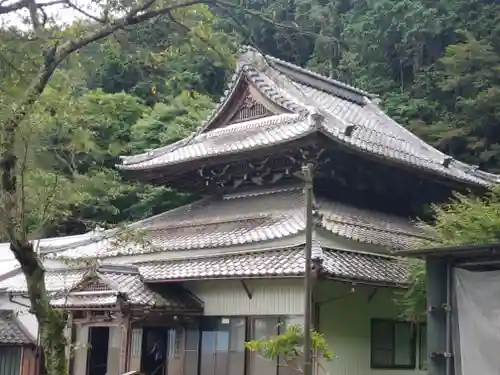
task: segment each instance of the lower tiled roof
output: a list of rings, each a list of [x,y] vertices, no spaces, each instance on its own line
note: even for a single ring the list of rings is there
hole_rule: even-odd
[[[139,265],[140,272],[143,276],[146,282],[164,280],[193,280],[217,278],[289,276],[295,276],[302,273],[304,268],[304,254],[302,250],[294,249],[292,250],[282,250],[259,252],[242,253],[229,255],[168,261],[161,261],[146,263]]]
[[[241,245],[261,244],[272,248],[272,241],[301,234],[305,229],[304,199],[302,187],[289,187],[245,192],[207,199],[170,211],[135,224],[132,228],[142,231],[146,240],[144,244],[128,244],[114,240],[105,236],[85,243],[76,244],[52,255],[56,257],[73,258],[83,258],[108,257],[170,251],[216,248],[224,248]],[[411,249],[423,234],[409,219],[380,213],[318,198],[316,202],[318,206],[319,225],[331,233],[361,242],[379,245],[392,249]]]
[[[178,293],[158,293],[145,284],[137,268],[122,266],[118,267],[108,265],[99,267],[95,270],[71,269],[46,272],[46,289],[53,294],[51,302],[55,307],[72,307],[113,306],[117,304],[120,295],[127,304],[134,306],[143,306],[156,307],[169,310],[186,310],[193,311],[202,309],[199,304],[187,291],[185,296]],[[24,275],[21,274],[6,280],[0,281],[0,289],[4,289],[10,292],[23,292],[27,290]]]
[[[8,310],[0,310],[0,344],[5,345],[22,345],[33,344],[35,340],[29,334],[23,326],[17,321],[16,312]]]
[[[140,264],[139,269],[146,282],[199,280],[212,279],[266,277],[286,277],[301,276],[306,268],[303,248],[231,254],[208,257],[167,261],[157,261]],[[408,269],[406,265],[400,258],[383,255],[353,252],[340,250],[323,249],[320,260],[323,265],[324,276],[328,277],[377,283],[396,284],[406,284]]]
[[[405,284],[408,282],[408,266],[402,258],[364,253],[325,249],[323,252],[323,267],[326,274],[330,276],[334,277],[378,283]]]

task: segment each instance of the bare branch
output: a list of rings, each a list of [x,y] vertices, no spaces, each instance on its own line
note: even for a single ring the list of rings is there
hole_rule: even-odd
[[[146,2],[133,8],[124,16],[116,20],[109,24],[100,27],[95,30],[89,32],[80,38],[68,41],[59,47],[55,63],[56,66],[72,53],[91,43],[109,36],[117,30],[130,25],[135,25],[174,10],[188,7],[194,5],[212,3],[217,0],[192,0],[170,6],[148,11],[144,11],[152,6],[156,0],[147,0]]]
[[[64,5],[72,9],[88,18],[93,20],[99,23],[106,23],[109,21],[107,17],[107,13],[105,11],[105,15],[104,18],[99,17],[91,14],[75,4],[69,0],[65,0],[67,1],[64,1]]]
[[[192,30],[187,26],[181,22],[176,19],[173,15],[171,11],[167,11],[166,13],[169,18],[173,24],[174,24],[181,28],[188,33],[193,32],[195,36],[211,48],[218,54],[221,59],[221,61],[225,61],[226,57],[217,49],[209,39]]]
[[[12,3],[8,5],[2,5],[5,1],[0,2],[0,15],[15,12],[20,10],[29,8],[34,5],[34,8],[39,9],[46,7],[64,3],[64,0],[56,0],[48,2],[42,3],[37,3],[33,0],[19,0],[19,1]]]

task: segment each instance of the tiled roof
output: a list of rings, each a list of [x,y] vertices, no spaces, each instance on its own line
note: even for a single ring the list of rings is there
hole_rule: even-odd
[[[35,340],[29,334],[25,328],[18,322],[14,311],[6,310],[0,310],[0,344],[4,345],[8,344],[13,345],[20,345],[33,344]]]
[[[269,244],[273,241],[302,234],[305,229],[304,202],[302,187],[289,187],[230,194],[217,198],[203,200],[151,218],[136,224],[135,228],[143,231],[147,241],[142,244],[125,244],[112,239],[102,239],[74,246],[52,255],[56,257],[75,258],[87,257],[87,258],[142,254],[155,252],[196,249],[218,248],[254,244]],[[395,249],[404,249],[411,248],[423,233],[407,219],[356,208],[340,203],[333,203],[318,198],[319,225],[332,233],[354,240]]]
[[[331,276],[345,279],[385,283],[404,284],[408,283],[408,274],[409,270],[407,265],[402,258],[364,253],[360,253],[336,250],[329,250],[325,249],[323,252],[323,266],[326,274]]]
[[[305,268],[304,251],[300,248],[232,254],[192,259],[150,262],[139,265],[140,271],[147,282],[201,280],[212,279],[266,277],[286,277],[301,276]],[[408,268],[399,258],[381,255],[335,250],[323,249],[321,259],[323,263],[325,277],[380,283],[397,284],[406,283]]]
[[[208,257],[161,262],[152,262],[139,265],[140,272],[146,281],[170,280],[191,280],[219,278],[250,277],[295,276],[302,273],[304,268],[304,254],[302,250],[293,249],[295,250],[282,250],[261,252],[245,253],[224,256]]]
[[[197,310],[201,308],[195,300],[185,296],[181,296],[173,293],[158,293],[143,283],[142,277],[136,267],[126,266],[107,266],[99,266],[96,270],[68,269],[56,271],[47,271],[46,276],[46,289],[53,294],[51,302],[55,307],[72,307],[113,306],[117,304],[119,296],[123,297],[125,302],[133,306],[141,306],[158,307],[171,310]],[[23,274],[0,282],[0,289],[5,289],[10,292],[26,292],[26,285]]]
[[[237,153],[241,151],[267,147],[303,137],[313,132],[321,132],[334,140],[357,150],[425,169],[456,180],[482,185],[500,181],[500,176],[478,171],[476,167],[453,160],[448,156],[429,145],[390,118],[372,101],[373,95],[321,76],[271,57],[264,57],[254,50],[250,49],[240,57],[238,73],[233,77],[234,81],[232,88],[240,81],[242,75],[259,88],[263,95],[278,105],[292,112],[293,114],[271,116],[264,119],[245,122],[201,133],[209,124],[202,124],[199,132],[175,144],[143,154],[123,158],[123,163],[120,168],[130,170],[150,169],[218,155]],[[213,113],[218,113],[227,103],[234,90],[230,89],[222,100],[221,104]],[[323,119],[316,122],[318,116]]]
[[[319,211],[321,212],[321,217],[319,223],[325,229],[337,235],[358,241],[382,246],[393,249],[408,249],[415,248],[420,240],[428,239],[423,232],[418,226],[410,221],[395,216],[373,211],[366,210],[346,205],[342,203],[323,200],[318,200]]]

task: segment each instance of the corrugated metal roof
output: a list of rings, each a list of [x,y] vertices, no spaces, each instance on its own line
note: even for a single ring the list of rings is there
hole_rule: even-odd
[[[240,73],[245,75],[268,99],[296,114],[294,119],[291,115],[279,115],[238,124],[193,136],[173,147],[167,147],[151,151],[147,153],[123,158],[122,169],[133,170],[149,169],[217,155],[231,154],[262,147],[268,147],[303,137],[314,131],[319,131],[336,141],[358,150],[434,172],[444,176],[469,183],[482,185],[500,181],[499,176],[478,171],[476,167],[452,160],[446,155],[423,141],[390,118],[371,100],[372,96],[362,91],[312,73],[300,68],[273,58],[265,58],[255,51],[249,50],[240,57]],[[319,123],[311,119],[319,112],[324,119]],[[226,104],[234,90],[229,90],[221,105]],[[353,127],[353,131],[345,134],[348,127]],[[341,91],[349,91],[349,95],[342,95]],[[362,100],[352,100],[353,95]],[[206,125],[202,125],[200,131],[205,129]],[[235,84],[240,81],[235,78]]]
[[[145,239],[145,243],[120,243],[111,237],[73,246],[52,255],[53,257],[76,258],[110,257],[151,253],[155,252],[228,247],[254,243],[269,244],[276,240],[297,235],[305,231],[304,199],[302,187],[291,187],[260,190],[230,194],[197,202],[143,221],[135,227]],[[423,232],[408,219],[358,208],[336,202],[316,199],[319,219],[318,225],[334,234],[361,242],[384,246],[393,249],[406,249],[415,246],[417,240],[424,236]]]
[[[7,345],[20,345],[33,344],[35,340],[27,333],[27,330],[22,327],[21,323],[17,321],[16,312],[8,310],[0,310],[0,344]]]
[[[140,264],[139,269],[144,278],[148,282],[237,278],[295,277],[303,275],[305,267],[304,252],[302,248],[232,254],[191,259],[164,261],[158,261]],[[328,277],[379,283],[398,284],[406,284],[408,268],[405,263],[397,258],[388,256],[337,250],[323,249],[321,259],[324,269],[324,275]]]

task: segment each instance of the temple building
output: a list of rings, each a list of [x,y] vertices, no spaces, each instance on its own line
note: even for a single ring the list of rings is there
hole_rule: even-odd
[[[315,329],[324,335],[335,357],[331,362],[315,361],[314,374],[357,375],[395,374],[424,374],[427,360],[425,322],[415,325],[403,321],[394,294],[406,288],[408,268],[395,252],[413,248],[430,238],[416,222],[430,203],[446,201],[453,191],[482,191],[500,178],[453,159],[418,138],[385,114],[374,95],[247,48],[242,51],[228,89],[208,119],[192,135],[176,143],[138,155],[123,157],[119,169],[133,178],[178,189],[201,197],[195,202],[136,223],[126,229],[140,233],[140,240],[127,239],[123,229],[109,231],[99,230],[80,236],[42,241],[39,246],[47,272],[47,290],[53,294],[52,304],[68,312],[68,339],[78,348],[67,359],[73,375],[117,375],[133,369],[150,375],[291,375],[298,372],[279,359],[272,362],[244,349],[245,341],[275,335],[291,324],[303,324],[306,220],[303,166],[313,166],[313,210],[312,249],[314,287],[312,304]],[[24,275],[10,273],[0,278],[0,309],[26,305]]]

